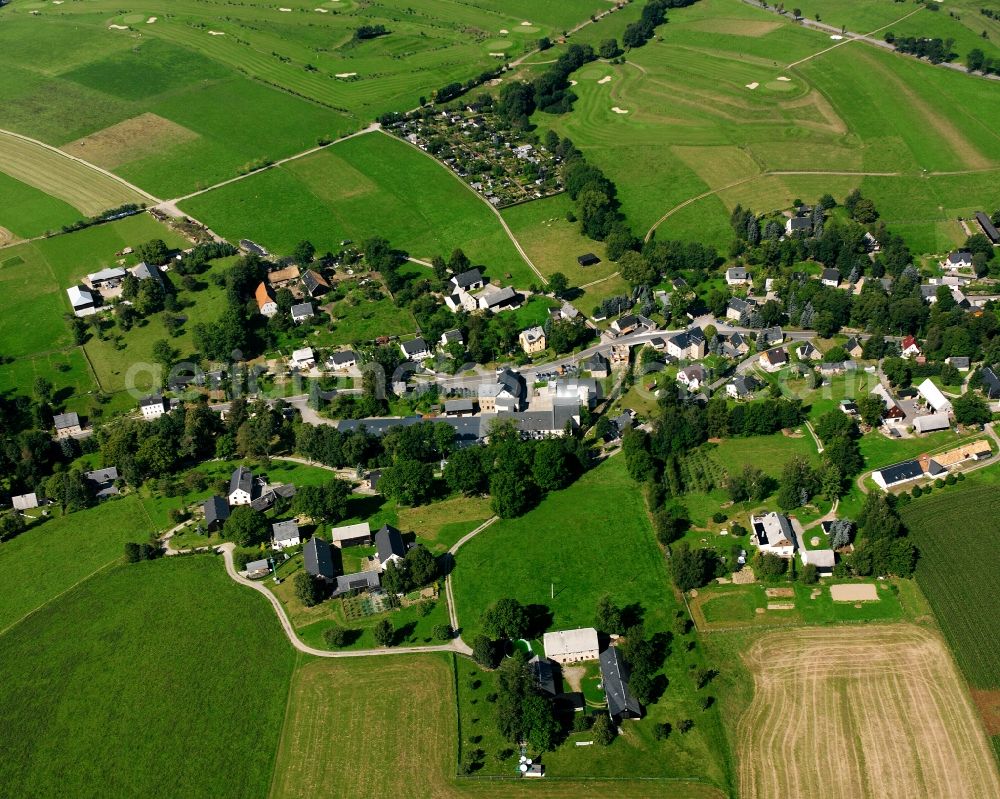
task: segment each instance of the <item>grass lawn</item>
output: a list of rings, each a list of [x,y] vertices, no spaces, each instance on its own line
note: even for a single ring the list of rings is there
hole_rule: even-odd
[[[331,325],[329,335],[324,335],[324,342],[331,346],[371,341],[380,336],[405,336],[416,332],[417,324],[411,312],[397,307],[391,298],[387,297],[373,302],[364,300],[353,306],[346,299],[334,303],[331,312],[334,320]]]
[[[338,249],[341,239],[360,241],[375,235],[386,237],[392,245],[426,261],[460,247],[477,264],[483,264],[488,277],[502,282],[509,273],[514,284],[523,288],[538,280],[514,248],[491,209],[454,174],[426,154],[387,134],[372,133],[340,143],[326,150],[182,203],[186,210],[232,240],[249,236],[277,254],[287,254],[303,238],[311,239],[319,251]]]
[[[402,508],[398,511],[399,528],[405,532],[414,532],[429,548],[445,550],[464,535],[477,527],[492,516],[489,499],[484,497],[467,497],[460,494],[425,505]]]
[[[279,749],[271,795],[274,799],[294,799],[314,796],[313,785],[324,785],[339,796],[410,796],[422,799],[453,799],[466,796],[487,799],[526,796],[569,799],[600,790],[632,799],[718,799],[724,793],[704,784],[638,780],[578,780],[545,757],[549,778],[530,785],[519,780],[485,780],[457,778],[457,725],[455,677],[450,656],[429,654],[402,658],[373,658],[309,661],[297,670],[292,682],[289,710]],[[483,715],[473,734],[481,735],[492,722],[486,714],[493,709],[477,696],[475,708]],[[465,681],[472,664],[463,659],[457,665],[460,681]],[[615,753],[616,743],[605,754]]]
[[[0,744],[8,755],[3,791],[11,796],[195,796],[234,797],[265,796],[270,782],[295,658],[268,603],[230,580],[216,557],[170,559],[115,567],[92,578],[3,635],[0,660],[5,677],[0,688]],[[42,547],[32,560],[51,559],[51,550]]]
[[[57,230],[80,219],[84,215],[71,205],[28,184],[0,172],[0,192],[5,198],[4,207],[0,215],[0,227],[4,228],[20,238],[29,238]]]
[[[963,672],[974,688],[1000,690],[1000,620],[996,612],[995,564],[1000,556],[1000,531],[995,522],[1000,503],[997,493],[998,474],[994,467],[971,475],[959,484],[912,501],[902,508],[903,519],[920,554],[917,571],[917,580],[927,597]]]
[[[9,590],[0,610],[0,632],[53,599],[80,581],[122,559],[124,543],[131,541],[144,542],[155,528],[137,497],[125,497],[105,502],[93,508],[39,522],[20,535],[0,546],[0,569],[5,575]]]

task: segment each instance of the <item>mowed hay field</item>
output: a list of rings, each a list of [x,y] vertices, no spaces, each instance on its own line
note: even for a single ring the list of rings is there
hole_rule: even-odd
[[[1000,776],[981,725],[944,643],[933,633],[910,624],[865,627],[803,628],[794,631],[769,633],[753,642],[743,656],[754,681],[753,700],[740,720],[735,734],[741,798],[768,799],[779,796],[856,799],[912,796],[963,799],[984,799],[1000,795]]]
[[[1000,133],[1000,85],[855,42],[791,67],[787,65],[818,53],[832,44],[828,36],[736,0],[702,0],[689,8],[672,10],[657,39],[628,53],[624,64],[591,63],[575,73],[577,102],[572,113],[558,117],[538,112],[532,120],[569,137],[616,182],[625,215],[640,234],[657,225],[659,237],[694,238],[725,248],[731,235],[727,224],[729,211],[737,202],[762,212],[789,206],[794,199],[813,200],[828,191],[840,198],[857,186],[876,202],[887,224],[904,235],[916,251],[938,252],[959,243],[965,235],[954,217],[1000,204]]]
[[[457,726],[453,672],[449,655],[420,655],[414,656],[308,661],[295,672],[271,790],[272,799],[305,799],[319,795],[350,797],[398,797],[402,799],[449,799],[468,796],[488,799],[525,796],[571,799],[582,796],[610,795],[640,799],[706,799],[724,796],[717,789],[682,782],[658,781],[545,779],[534,783],[515,780],[456,779],[457,753]]]
[[[138,204],[147,201],[149,197],[129,187],[119,180],[43,145],[0,131],[0,172],[32,187],[77,209],[81,216],[91,216],[126,203]]]
[[[216,557],[200,556],[117,566],[90,579],[0,636],[0,666],[5,677],[0,686],[0,744],[5,754],[3,796],[28,797],[264,797],[270,780],[295,657],[267,601],[230,580]],[[36,564],[50,559],[50,552],[41,547],[33,552]]]
[[[181,208],[231,240],[248,236],[277,254],[288,254],[303,237],[311,240],[319,251],[338,249],[343,238],[359,242],[374,235],[386,237],[394,247],[407,250],[413,257],[428,259],[440,253],[446,257],[458,246],[477,264],[484,264],[488,277],[501,280],[509,273],[514,284],[525,287],[539,280],[517,252],[491,209],[450,170],[415,148],[379,131],[336,143],[330,148],[182,202]]]

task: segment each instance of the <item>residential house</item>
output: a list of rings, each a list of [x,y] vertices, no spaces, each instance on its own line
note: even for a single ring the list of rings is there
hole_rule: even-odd
[[[759,356],[759,362],[762,368],[769,372],[775,372],[787,365],[789,361],[787,351],[783,348],[778,348],[765,351]]]
[[[249,505],[259,494],[259,486],[254,479],[252,471],[244,466],[240,466],[232,473],[227,498],[230,506]]]
[[[513,421],[523,438],[539,439],[564,436],[568,425],[576,429],[580,422],[580,403],[565,397],[564,399],[553,401],[551,407],[539,410],[529,410],[521,412],[499,411],[496,419]]]
[[[118,267],[110,267],[88,275],[88,280],[92,288],[96,289],[105,288],[114,288],[118,286],[124,277],[128,274],[125,269]]]
[[[824,362],[820,364],[818,368],[821,375],[826,376],[831,376],[857,370],[857,363],[851,359],[846,361],[832,362]]]
[[[948,413],[942,412],[919,416],[914,419],[913,425],[915,432],[923,434],[947,429],[952,425]]]
[[[67,292],[74,314],[78,317],[88,316],[96,313],[97,308],[94,296],[89,290],[79,286],[71,286]]]
[[[638,314],[628,314],[621,317],[610,325],[610,330],[616,335],[620,336],[652,329],[655,325],[652,321]]]
[[[727,395],[732,399],[741,400],[751,399],[754,395],[756,391],[763,387],[760,381],[755,378],[751,375],[737,375],[725,385]]]
[[[925,475],[918,460],[907,460],[872,472],[872,479],[879,487],[886,491],[892,488],[905,483],[920,479]]]
[[[255,296],[258,306],[260,314],[269,318],[274,316],[278,312],[278,307],[274,296],[270,288],[267,283],[262,281],[255,291]]]
[[[834,566],[836,557],[833,549],[819,549],[815,550],[802,550],[801,555],[802,561],[804,565],[815,565],[819,577],[828,577],[832,576]]]
[[[727,269],[725,275],[725,279],[728,286],[732,286],[745,285],[751,283],[751,279],[749,273],[744,266],[735,266]]]
[[[519,335],[519,342],[522,349],[526,354],[530,355],[542,352],[546,349],[546,337],[544,329],[540,326],[536,326],[522,331]]]
[[[158,418],[169,411],[169,400],[161,396],[153,395],[142,399],[139,403],[139,407],[144,419],[149,420],[153,420]]]
[[[488,283],[475,297],[479,309],[494,313],[516,307],[521,303],[521,295],[512,287],[501,288]]]
[[[750,517],[751,531],[751,542],[763,552],[777,555],[784,558],[791,558],[796,548],[796,537],[789,519],[784,515],[773,511],[764,515]]]
[[[297,304],[291,306],[290,311],[291,316],[294,323],[298,324],[314,316],[314,309],[311,302],[307,302],[303,303]]]
[[[1000,234],[990,218],[984,212],[980,211],[975,213],[975,218],[983,232],[994,245],[1000,244]]]
[[[298,350],[294,350],[289,361],[290,366],[296,369],[310,369],[315,366],[315,356],[311,347],[307,347]]]
[[[628,665],[620,655],[617,647],[610,646],[600,654],[599,659],[602,681],[608,706],[608,712],[613,722],[617,725],[626,719],[639,719],[642,714],[642,709],[640,704],[631,693],[629,686],[630,673]]]
[[[464,337],[461,330],[455,329],[454,329],[443,332],[440,338],[441,345],[446,347],[451,344],[464,344]]]
[[[406,555],[407,548],[403,541],[400,531],[386,523],[375,535],[375,545],[380,571],[384,572],[390,562],[400,563]]]
[[[78,435],[82,433],[82,428],[78,414],[74,412],[70,412],[62,414],[57,414],[53,418],[56,439],[62,439]]]
[[[918,356],[921,354],[921,350],[916,340],[911,334],[902,339],[901,346],[901,355],[905,358],[910,358]]]
[[[215,495],[207,499],[203,504],[203,509],[206,529],[210,532],[220,530],[230,515],[230,506],[225,498]]]
[[[610,373],[610,365],[608,359],[600,353],[596,353],[580,363],[579,367],[581,371],[589,372],[593,378],[602,379],[607,378]]]
[[[863,344],[857,337],[851,336],[844,345],[845,351],[853,358],[860,359],[863,355]]]
[[[997,374],[995,368],[990,366],[984,366],[979,371],[979,375],[982,391],[987,398],[993,400],[1000,399],[1000,378]]]
[[[823,269],[820,275],[820,280],[823,285],[836,288],[840,285],[841,279],[840,271],[836,268],[830,267]]]
[[[131,273],[138,281],[152,280],[161,285],[163,284],[163,276],[160,267],[153,265],[149,265],[146,261],[142,261],[131,269]]]
[[[480,269],[475,268],[452,277],[450,283],[458,290],[470,293],[485,287],[485,281]]]
[[[705,381],[706,373],[704,367],[700,364],[694,364],[678,371],[677,380],[691,391],[698,391]]]
[[[589,252],[577,257],[578,266],[585,267],[595,265],[601,262],[601,260],[596,254]]]
[[[905,413],[895,399],[883,385],[879,383],[871,390],[871,394],[875,394],[881,398],[885,407],[883,414],[883,419],[890,423],[899,421],[905,419]]]
[[[282,550],[286,548],[297,546],[301,543],[301,538],[298,525],[296,520],[288,520],[272,524],[272,549]]]
[[[315,298],[323,295],[330,291],[330,284],[321,274],[311,269],[307,269],[302,275],[302,285],[309,296]]]
[[[722,343],[720,352],[727,357],[737,359],[747,354],[750,350],[750,344],[743,334],[737,332],[729,334],[718,334]]]
[[[791,235],[796,233],[800,233],[806,235],[811,234],[813,230],[813,225],[811,217],[807,216],[797,216],[787,219],[785,227],[786,235]]]
[[[400,349],[405,358],[412,361],[417,362],[430,358],[432,355],[430,348],[424,339],[419,337],[412,340],[400,343]]]
[[[542,693],[549,697],[554,697],[556,693],[555,674],[552,661],[546,658],[535,655],[528,663],[529,670],[530,669],[536,685]]]
[[[694,327],[669,336],[666,340],[666,353],[674,358],[694,360],[705,357],[706,347],[706,340],[702,328]]]
[[[972,268],[972,262],[973,254],[968,251],[961,251],[957,250],[951,252],[941,264],[944,269],[953,270]]]
[[[760,331],[759,337],[762,337],[767,346],[775,346],[783,343],[785,337],[782,328],[776,326],[774,327],[766,328]]]
[[[336,573],[330,543],[313,535],[303,548],[303,559],[306,572],[315,578],[324,580],[329,583],[334,582]]]
[[[354,546],[371,545],[372,539],[369,523],[364,522],[362,523],[353,524],[332,528],[330,540],[333,545],[338,548],[342,548]]]
[[[946,358],[946,362],[957,370],[963,372],[969,372],[971,364],[969,357],[961,356],[953,356]]]
[[[513,412],[520,411],[527,396],[527,387],[523,377],[519,373],[506,369],[499,373],[495,381],[481,384],[478,393],[478,401],[481,413],[493,413],[503,411]]]
[[[97,499],[105,499],[110,497],[119,495],[120,492],[115,483],[119,478],[119,474],[116,467],[107,467],[100,469],[87,472],[83,475],[87,481],[92,484],[91,486]]]
[[[245,239],[241,239],[239,242],[239,248],[248,253],[263,258],[267,258],[270,254],[266,249],[251,240]]]
[[[35,492],[19,495],[13,495],[12,500],[13,508],[18,511],[23,511],[39,507],[39,502]]]
[[[810,342],[806,342],[795,349],[797,357],[801,360],[817,360],[822,358],[822,353]]]
[[[594,627],[544,633],[543,644],[545,656],[550,660],[562,665],[584,661],[598,660],[600,655],[598,633]]]
[[[580,316],[580,311],[571,304],[567,302],[564,302],[558,311],[559,318],[563,320],[572,321]]]
[[[358,362],[358,354],[352,350],[331,353],[328,357],[326,362],[327,368],[337,371],[347,370],[356,367]]]
[[[444,414],[447,416],[470,416],[474,414],[474,404],[471,399],[456,399],[454,400],[448,400],[444,402]]]
[[[726,312],[726,317],[731,320],[736,321],[740,321],[744,313],[752,311],[756,306],[756,301],[750,298],[731,297],[728,301]]]
[[[929,377],[917,386],[917,390],[919,394],[935,412],[948,414],[952,408],[952,404]]]

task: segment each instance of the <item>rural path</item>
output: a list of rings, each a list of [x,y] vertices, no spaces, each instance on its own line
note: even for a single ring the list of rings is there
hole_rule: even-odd
[[[446,578],[445,586],[446,590],[446,596],[449,613],[450,623],[453,630],[458,631],[459,625],[452,587],[451,573],[450,571]],[[494,516],[464,536],[451,547],[448,551],[450,555],[454,556],[462,546],[497,521],[500,517]],[[461,641],[460,637],[455,640]]]
[[[822,454],[824,450],[824,447],[820,439],[816,433],[812,425],[811,421],[807,420],[805,425],[813,439],[817,447],[818,454]]]
[[[60,149],[33,138],[5,129],[0,129],[0,134],[6,135],[36,145],[103,175],[133,191],[155,204],[161,202],[161,200],[143,189],[125,180],[119,176],[90,162],[66,152]]]
[[[834,501],[829,511],[819,518],[808,524],[800,527],[803,533],[819,526],[824,522],[833,521],[837,519],[837,512],[839,505],[840,498],[838,496]],[[800,539],[800,548],[805,550],[804,539]]]
[[[507,223],[497,208],[493,205],[443,163],[411,142],[399,138],[379,128],[379,132],[395,140],[400,141],[431,160],[448,173],[487,207],[495,215],[506,234],[524,261],[545,285],[549,282],[547,277],[539,271],[514,235]]]
[[[465,655],[471,654],[471,650],[459,637],[446,644],[430,646],[413,646],[333,651],[318,649],[307,645],[298,636],[278,598],[261,583],[247,579],[236,571],[233,559],[234,543],[225,543],[215,550],[223,555],[227,573],[234,582],[249,587],[265,596],[271,604],[285,633],[293,647],[302,653],[325,658],[343,658],[410,654],[423,654],[437,652],[453,652]]]

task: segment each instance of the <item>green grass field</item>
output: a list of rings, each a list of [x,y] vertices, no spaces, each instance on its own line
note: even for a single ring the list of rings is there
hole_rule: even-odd
[[[902,516],[921,555],[917,571],[917,580],[930,602],[960,666],[974,688],[995,690],[1000,688],[1000,654],[997,643],[1000,633],[995,602],[995,565],[1000,554],[1000,533],[995,523],[998,506],[995,469],[987,469],[948,489],[914,501],[902,509]]]
[[[309,238],[320,251],[338,249],[342,239],[360,240],[377,235],[387,238],[393,246],[406,250],[413,256],[426,260],[460,246],[476,264],[484,264],[489,277],[503,281],[509,273],[514,284],[526,287],[537,280],[505,234],[490,208],[445,167],[411,146],[380,132],[342,142],[328,149],[192,199],[181,207],[228,238],[251,237],[276,253],[288,253],[300,239]]]
[[[4,197],[4,206],[0,216],[0,225],[16,237],[21,238],[30,238],[57,230],[80,219],[82,214],[67,202],[47,194],[33,186],[11,177],[0,171],[0,192]]]
[[[7,754],[4,794],[23,797],[65,794],[81,797],[178,796],[263,797],[268,791],[295,658],[267,602],[231,582],[216,557],[173,559],[114,567],[88,581],[2,635],[0,659],[5,677],[0,693],[4,723],[0,728],[0,743]],[[33,563],[53,566],[52,547],[39,545],[29,553]]]

